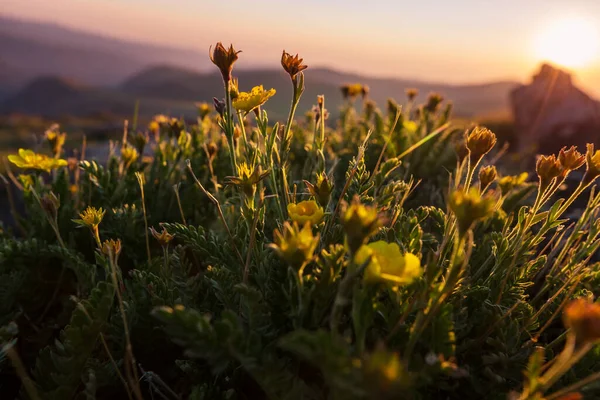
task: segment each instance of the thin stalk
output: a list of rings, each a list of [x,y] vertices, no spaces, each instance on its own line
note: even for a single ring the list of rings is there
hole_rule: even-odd
[[[151,261],[151,256],[149,236],[148,222],[147,217],[147,213],[145,204],[144,181],[144,177],[142,173],[136,172],[136,174],[141,192],[141,197],[143,213],[145,226],[145,231],[146,247],[148,262],[149,264]]]
[[[33,400],[41,400],[34,383],[27,373],[26,369],[23,364],[19,356],[12,346],[5,346],[2,350],[11,361],[15,370],[21,381],[29,397]]]

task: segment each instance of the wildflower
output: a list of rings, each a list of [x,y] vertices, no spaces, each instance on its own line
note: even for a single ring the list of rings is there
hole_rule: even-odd
[[[355,256],[354,260],[357,265],[362,265],[371,257],[368,265],[365,271],[364,278],[365,282],[372,283],[383,281],[396,285],[402,285],[409,284],[416,278],[422,275],[422,269],[418,257],[410,253],[402,254],[399,247],[396,243],[388,243],[384,241],[378,241],[365,245],[361,246]]]
[[[127,144],[121,148],[121,158],[124,163],[125,167],[128,167],[139,158],[139,154],[137,150],[133,147]]]
[[[103,218],[106,212],[103,208],[97,209],[94,207],[88,206],[83,212],[79,214],[80,219],[72,220],[77,224],[84,227],[87,227],[93,230],[97,229]]]
[[[122,248],[120,239],[115,240],[109,239],[110,240],[105,240],[102,244],[100,248],[101,252],[107,257],[112,260],[113,263],[116,264]]]
[[[439,107],[443,100],[443,98],[440,94],[436,93],[431,93],[428,97],[427,102],[424,107],[425,109],[431,113],[433,113],[437,111]]]
[[[174,238],[174,235],[168,233],[166,229],[164,227],[160,233],[157,231],[152,227],[149,229],[153,237],[158,241],[161,246],[167,246],[170,241]]]
[[[27,169],[34,169],[49,172],[54,169],[67,165],[67,161],[62,159],[52,158],[42,154],[37,154],[30,150],[18,149],[18,155],[12,154],[8,156],[9,161],[16,165],[17,167]]]
[[[327,175],[324,173],[318,173],[317,176],[316,182],[314,185],[309,182],[305,180],[304,181],[310,194],[315,197],[318,203],[323,207],[327,207],[333,190],[333,186]]]
[[[406,95],[409,101],[414,101],[418,94],[418,89],[412,88],[406,90]]]
[[[60,206],[60,199],[53,193],[51,192],[44,195],[40,200],[41,206],[44,211],[53,219],[51,220],[56,220],[58,214],[58,210]]]
[[[236,51],[231,44],[228,50],[223,46],[221,42],[218,42],[212,51],[212,45],[209,49],[209,54],[210,60],[219,68],[224,82],[226,83],[231,80],[231,74],[234,64],[238,58],[238,54],[242,51]]]
[[[590,143],[587,144],[586,161],[586,172],[583,179],[582,183],[586,186],[592,183],[600,174],[600,150],[594,151],[594,145]]]
[[[203,119],[211,112],[211,108],[209,104],[205,102],[200,102],[202,103],[196,103],[196,106],[198,109],[199,114],[201,119]]]
[[[392,393],[401,393],[406,390],[409,384],[408,374],[401,361],[398,353],[389,351],[382,346],[378,346],[375,350],[364,358],[359,364],[357,361],[356,365],[361,367],[366,378],[366,381],[372,395],[368,398],[398,398]]]
[[[363,94],[363,85],[359,84],[360,83],[356,83],[354,84],[346,84],[341,87],[342,94],[345,100],[346,99],[350,99],[352,100],[358,96]]]
[[[538,159],[536,166],[536,171],[538,175],[540,183],[540,191],[543,192],[551,184],[553,180],[561,174],[562,168],[560,163],[558,159],[556,159],[555,155],[545,156],[541,155]]]
[[[256,189],[256,185],[262,180],[267,177],[270,171],[262,171],[262,168],[259,164],[252,169],[246,162],[242,162],[237,167],[238,176],[236,177],[232,176],[226,177],[226,183],[233,185],[240,186],[247,197],[252,197],[254,194]]]
[[[310,201],[302,201],[298,203],[288,203],[287,210],[289,215],[292,221],[296,222],[301,225],[303,225],[309,221],[312,225],[316,225],[320,223],[324,216],[324,212],[322,208],[314,201],[308,200]]]
[[[238,98],[232,102],[233,107],[239,111],[243,111],[246,115],[247,114],[264,104],[266,101],[276,93],[275,89],[264,90],[263,85],[254,87],[250,92],[240,92]]]
[[[313,236],[311,225],[307,222],[301,230],[296,222],[290,223],[286,221],[283,227],[283,233],[276,229],[274,232],[274,243],[269,245],[278,255],[282,259],[294,268],[298,269],[311,260],[319,240],[319,235]]]
[[[478,126],[467,135],[465,140],[467,149],[469,150],[471,165],[476,165],[495,145],[497,140],[496,136],[493,132],[486,128]]]
[[[494,182],[497,176],[497,171],[495,166],[486,166],[482,168],[481,168],[479,172],[480,187],[481,191],[484,191],[490,184]]]
[[[526,181],[530,174],[524,172],[519,175],[515,176],[507,176],[503,177],[498,180],[498,186],[500,187],[502,195],[506,195],[512,189],[521,185]]]
[[[308,68],[308,65],[302,64],[303,60],[299,57],[297,53],[294,57],[290,54],[283,50],[281,61],[282,66],[287,73],[289,74],[292,79],[295,79],[296,75],[302,71]]]
[[[582,166],[585,162],[585,156],[578,152],[575,146],[571,146],[567,151],[565,146],[560,150],[558,158],[563,171],[571,171],[576,170]]]
[[[372,235],[377,232],[381,224],[376,207],[365,206],[360,203],[357,195],[353,200],[352,204],[344,211],[341,221],[346,234],[346,244],[353,255],[368,239]]]
[[[563,317],[564,325],[574,333],[578,341],[585,343],[592,343],[600,340],[600,304],[592,302],[582,298],[578,298],[565,306]]]
[[[58,125],[54,125],[49,129],[45,131],[45,137],[49,144],[53,154],[59,154],[61,151],[66,139],[66,133],[60,133],[58,130]]]
[[[408,120],[406,120],[402,122],[402,126],[405,132],[412,134],[416,133],[418,126],[416,122]]]
[[[462,236],[466,233],[477,220],[483,219],[490,215],[494,209],[495,205],[495,201],[490,195],[481,196],[478,190],[472,187],[467,193],[463,190],[458,190],[452,193],[449,199],[449,206],[456,216],[458,225],[459,235]]]

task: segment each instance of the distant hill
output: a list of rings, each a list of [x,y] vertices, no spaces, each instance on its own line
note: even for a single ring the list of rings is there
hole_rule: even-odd
[[[404,98],[406,88],[417,88],[420,92],[418,100],[423,101],[430,92],[439,92],[454,103],[457,114],[467,117],[484,114],[496,114],[509,110],[508,93],[517,86],[517,82],[503,81],[477,85],[449,85],[423,82],[405,79],[385,79],[339,72],[331,69],[317,68],[310,68],[304,72],[306,89],[299,107],[301,111],[309,109],[315,103],[317,95],[324,94],[330,109],[334,112],[342,101],[340,86],[345,83],[366,83],[370,88],[369,96],[381,106],[385,105],[386,100],[391,97],[401,102]],[[141,96],[194,101],[203,100],[208,102],[213,96],[222,97],[222,84],[217,72],[203,73],[163,65],[146,69],[127,80],[121,86],[123,91]],[[262,84],[267,88],[274,88],[278,91],[274,99],[268,103],[270,109],[279,114],[286,112],[292,92],[289,77],[281,70],[236,70],[234,74],[239,80],[242,90],[249,90],[252,86]]]
[[[76,80],[95,85],[115,85],[127,77],[145,67],[167,61],[171,64],[188,68],[201,70],[207,68],[210,63],[206,56],[206,51],[194,50],[183,50],[167,47],[119,40],[63,27],[58,25],[20,20],[0,16],[0,56],[5,64],[13,71],[18,71],[21,76],[31,79],[43,75],[53,75]],[[0,91],[3,84],[0,80]]]
[[[171,66],[162,65],[145,69],[115,87],[95,87],[58,77],[42,77],[34,80],[12,96],[0,103],[0,114],[17,113],[39,115],[50,117],[57,115],[83,115],[100,112],[107,113],[120,117],[130,117],[136,101],[140,100],[140,112],[142,116],[150,116],[157,113],[165,113],[193,117],[195,113],[194,103],[200,101],[210,102],[213,97],[223,97],[222,82],[217,72],[203,73]],[[334,116],[342,102],[340,84],[357,82],[369,85],[371,98],[383,108],[389,96],[403,101],[405,88],[417,87],[420,91],[420,100],[424,100],[431,91],[439,92],[454,103],[456,116],[469,118],[483,114],[491,114],[508,111],[508,94],[518,83],[502,82],[479,85],[458,86],[426,83],[416,81],[384,79],[341,73],[328,69],[310,69],[306,71],[306,89],[299,106],[299,114],[308,111],[316,102],[317,95],[325,94],[326,106]],[[277,94],[265,107],[273,119],[284,119],[287,114],[292,93],[290,80],[283,70],[237,70],[235,75],[239,80],[241,90],[248,90],[261,83],[267,88],[276,88]]]
[[[140,97],[123,92],[118,89],[87,86],[68,79],[53,77],[41,77],[34,80],[12,96],[0,103],[0,114],[18,114],[33,115],[51,118],[70,116],[92,116],[96,115],[111,116],[115,118],[132,118],[136,101]],[[193,115],[195,108],[193,103],[185,101],[169,100],[158,98],[141,99],[141,114],[148,116],[160,113],[172,113],[176,115]]]

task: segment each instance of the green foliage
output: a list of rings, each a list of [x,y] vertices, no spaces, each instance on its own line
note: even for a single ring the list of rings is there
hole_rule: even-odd
[[[148,127],[127,128],[122,142],[111,143],[108,159],[84,159],[49,173],[25,171],[10,184],[22,202],[15,225],[0,224],[0,369],[4,398],[79,399],[133,398],[187,399],[496,399],[542,400],[583,379],[600,368],[600,354],[595,343],[574,343],[573,319],[562,311],[575,298],[593,298],[599,294],[600,196],[586,181],[566,196],[560,191],[570,171],[563,169],[544,192],[524,176],[502,176],[482,194],[476,171],[498,156],[494,149],[480,160],[459,152],[456,142],[472,130],[450,119],[451,106],[433,94],[426,104],[389,101],[387,113],[362,96],[368,92],[360,85],[352,85],[356,94],[347,93],[337,124],[327,121],[322,98],[305,120],[295,119],[296,104],[303,91],[303,75],[289,75],[294,95],[288,123],[270,122],[264,110],[238,115],[226,103],[217,113],[203,105],[195,122],[158,115]],[[88,207],[106,210],[99,223],[74,223]],[[576,200],[588,196],[588,204],[576,214],[570,213]],[[594,396],[599,386],[585,383],[575,389]],[[314,187],[327,192],[316,203]],[[296,212],[288,213],[288,204],[297,203]]]

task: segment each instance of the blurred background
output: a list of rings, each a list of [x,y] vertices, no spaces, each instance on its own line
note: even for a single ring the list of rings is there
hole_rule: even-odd
[[[421,102],[432,92],[438,92],[454,105],[455,117],[487,124],[515,151],[554,151],[564,144],[597,143],[600,132],[600,104],[594,99],[600,96],[600,2],[596,0],[504,0],[500,2],[468,0],[377,1],[339,0],[294,2],[279,0],[231,1],[163,0],[0,0],[0,157],[19,147],[37,148],[47,127],[56,122],[75,144],[85,134],[93,151],[93,145],[121,135],[124,118],[130,120],[137,114],[140,127],[158,113],[195,119],[198,103],[222,96],[222,84],[208,56],[209,47],[219,41],[243,51],[234,71],[243,91],[260,84],[278,91],[267,106],[272,120],[285,118],[291,95],[291,84],[279,64],[282,50],[301,56],[310,68],[305,72],[307,89],[298,111],[309,112],[318,94],[324,94],[334,122],[338,105],[342,102],[341,84],[360,83],[370,86],[369,97],[382,108],[390,97],[402,102],[407,88],[418,88]]]

